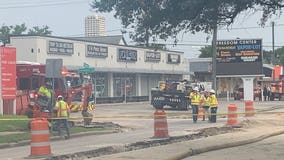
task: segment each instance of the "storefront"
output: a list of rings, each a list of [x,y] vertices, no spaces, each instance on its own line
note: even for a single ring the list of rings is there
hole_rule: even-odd
[[[151,95],[151,88],[157,87],[159,81],[164,80],[182,80],[183,75],[187,74],[186,63],[183,52],[159,50],[154,50],[146,48],[116,44],[101,43],[88,40],[81,39],[46,36],[18,36],[14,37],[11,37],[11,45],[17,48],[17,61],[30,61],[45,64],[47,59],[63,59],[63,65],[69,70],[76,71],[85,63],[95,68],[95,73],[92,75],[95,80],[94,85],[95,96],[98,104],[99,103],[118,101],[133,101],[148,100]]]

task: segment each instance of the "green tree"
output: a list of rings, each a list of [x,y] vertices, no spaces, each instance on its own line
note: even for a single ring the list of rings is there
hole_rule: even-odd
[[[276,56],[275,60],[275,64],[284,65],[284,47],[280,47],[282,48],[277,48],[275,51],[275,58]]]
[[[21,35],[25,34],[30,35],[51,35],[52,31],[50,31],[48,26],[39,27],[37,26],[34,27],[27,32],[27,28],[25,24],[23,22],[23,24],[11,26],[3,25],[0,28],[0,44],[1,42],[4,46],[9,43],[10,37],[14,35]]]
[[[48,26],[44,26],[40,27],[38,26],[36,26],[31,29],[30,30],[29,28],[28,35],[51,35],[52,31],[50,31]]]
[[[207,46],[203,47],[199,50],[201,53],[198,57],[201,58],[212,58],[213,57],[212,50],[212,46]]]
[[[9,39],[11,32],[12,26],[2,26],[0,29],[0,42],[5,46],[8,42],[9,44]]]
[[[262,10],[262,17],[260,21],[262,25],[274,14],[281,14],[281,9],[283,6],[283,0],[94,0],[90,6],[97,12],[109,12],[114,11],[114,16],[122,20],[122,25],[126,28],[135,30],[131,35],[131,38],[138,43],[147,45],[150,37],[155,40],[160,39],[165,40],[169,38],[174,38],[178,43],[177,34],[181,32],[203,32],[211,34],[217,23],[219,26],[230,25],[234,22],[235,18],[241,13],[248,10]]]
[[[271,59],[272,51],[263,50],[263,63],[266,64],[271,64]]]

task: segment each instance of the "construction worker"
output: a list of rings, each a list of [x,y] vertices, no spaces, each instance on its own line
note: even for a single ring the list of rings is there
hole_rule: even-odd
[[[40,104],[42,106],[42,110],[46,110],[50,111],[51,107],[51,96],[52,98],[51,83],[49,82],[45,82],[47,83],[43,85],[39,88],[38,92]]]
[[[196,123],[197,121],[198,111],[198,107],[200,103],[200,95],[198,91],[198,87],[195,87],[191,93],[190,93],[189,97],[191,101],[192,112],[193,116],[193,122]]]
[[[54,109],[55,109],[57,113],[57,118],[59,119],[55,120],[58,122],[56,123],[57,127],[59,136],[61,137],[62,135],[61,127],[63,126],[65,127],[67,136],[65,136],[65,139],[69,139],[70,137],[70,131],[68,123],[68,119],[70,111],[69,110],[68,104],[64,101],[63,96],[59,95],[57,98],[56,104]]]
[[[210,100],[210,96],[208,91],[205,91],[203,95],[201,97],[200,102],[202,106],[203,110],[203,121],[205,121],[205,118],[208,118],[209,121],[209,116]]]
[[[210,103],[210,115],[211,113],[210,118],[210,122],[216,123],[216,116],[217,112],[218,104],[217,98],[215,94],[215,90],[213,89],[211,89],[210,92],[210,101],[209,99]]]

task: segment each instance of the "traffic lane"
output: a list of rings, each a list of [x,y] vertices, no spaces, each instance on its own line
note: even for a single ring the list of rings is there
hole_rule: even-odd
[[[182,160],[202,160],[206,159],[215,160],[227,160],[231,159],[244,160],[278,160],[283,159],[284,155],[284,135],[278,135],[280,136],[276,136],[268,138],[262,141],[250,144],[237,147],[230,148],[214,151],[212,151],[193,156],[186,158]]]
[[[152,118],[156,109],[151,106],[148,102],[144,102],[146,103],[116,104],[101,104],[97,106],[95,110],[90,112],[94,115],[94,118],[110,117],[117,118],[125,117],[129,116],[129,118],[132,118],[132,116],[144,116],[148,118]],[[234,104],[238,107],[237,112],[244,113],[245,111],[245,102],[243,101],[219,101],[218,112],[219,114],[226,114],[228,109],[227,109],[229,105]],[[275,108],[283,107],[282,102],[283,101],[257,101],[253,103],[255,111],[269,110]],[[184,110],[180,111],[172,109],[169,107],[165,107],[164,111],[170,116],[176,115],[180,115],[183,117],[189,116],[192,112],[191,110],[185,111]],[[71,113],[71,117],[82,118],[81,112],[73,112],[75,113]]]

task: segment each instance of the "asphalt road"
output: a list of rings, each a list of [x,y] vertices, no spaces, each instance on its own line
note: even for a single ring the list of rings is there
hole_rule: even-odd
[[[123,145],[140,141],[149,140],[153,139],[154,133],[154,128],[153,115],[155,111],[148,103],[130,103],[126,104],[122,104],[96,105],[96,110],[93,111],[94,117],[94,121],[100,121],[117,123],[132,129],[125,129],[124,132],[102,135],[92,135],[72,138],[68,140],[54,141],[51,142],[51,147],[53,155],[61,155],[84,151],[92,150],[107,146],[116,146]],[[169,135],[172,136],[186,135],[196,131],[197,129],[218,126],[222,126],[226,124],[226,118],[218,118],[217,123],[208,123],[205,121],[199,121],[195,124],[192,123],[192,119],[190,117],[191,110],[187,111],[178,111],[166,109],[165,110],[168,115],[168,125]],[[0,149],[1,159],[14,160],[22,159],[30,154],[30,146],[21,146],[12,148]],[[243,101],[219,101],[219,106],[218,113],[227,113],[227,108],[229,104],[235,104],[238,108],[238,112],[244,112],[245,106]],[[256,112],[257,111],[266,110],[273,108],[283,107],[282,102],[276,101],[272,101],[270,102],[254,102]],[[72,113],[72,116],[77,117],[82,116],[78,113]],[[242,115],[238,118],[241,119]]]

